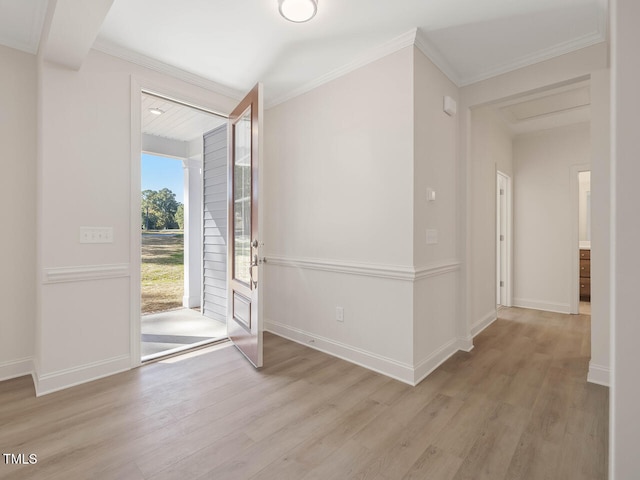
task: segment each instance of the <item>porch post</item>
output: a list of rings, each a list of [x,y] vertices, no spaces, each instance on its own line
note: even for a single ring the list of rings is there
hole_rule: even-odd
[[[184,177],[184,289],[183,306],[187,308],[201,307],[201,301],[202,223],[202,154],[200,153],[183,160]]]

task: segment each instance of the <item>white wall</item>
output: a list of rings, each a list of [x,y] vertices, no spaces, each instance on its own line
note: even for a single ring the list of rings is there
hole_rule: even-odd
[[[459,186],[457,182],[457,117],[447,115],[443,110],[443,99],[446,95],[458,101],[458,89],[417,47],[414,51],[414,149],[413,192],[414,196],[413,247],[415,268],[425,274],[414,283],[414,322],[413,357],[418,379],[427,373],[443,359],[437,355],[447,356],[457,349],[457,316],[459,271],[458,246],[458,226],[457,222]],[[438,244],[426,244],[426,229],[437,230]],[[427,201],[427,187],[435,191],[435,201]]]
[[[266,185],[265,214],[269,228],[265,238],[267,287],[265,311],[266,329],[306,343],[312,340],[314,346],[404,379],[411,377],[412,353],[412,282],[403,279],[413,268],[413,47],[408,47],[268,110],[265,116],[265,167],[263,173]],[[344,323],[336,322],[335,306],[344,306]]]
[[[268,197],[269,222],[272,226],[267,248],[272,255],[394,265],[410,265],[412,261],[412,197],[413,148],[412,115],[412,48],[408,47],[267,111],[266,116],[266,179],[274,195]]]
[[[458,251],[457,119],[443,113],[443,96],[458,97],[458,88],[417,49],[411,45],[292,100],[268,110],[266,118],[266,216],[270,227],[266,239],[267,260],[266,329],[411,383],[419,381],[449,355],[468,345],[457,336],[459,270]],[[438,244],[426,245],[426,229],[438,230]],[[436,190],[436,202],[426,202],[427,186]],[[336,306],[344,307],[344,322],[335,321]]]
[[[637,408],[640,403],[640,383],[638,379],[638,340],[640,336],[640,321],[638,313],[638,273],[640,269],[640,256],[638,248],[640,236],[640,217],[638,213],[640,194],[637,187],[640,176],[638,121],[640,106],[638,87],[640,80],[640,59],[637,54],[640,35],[637,23],[640,16],[640,3],[635,0],[613,0],[612,5],[612,106],[613,138],[612,203],[613,255],[611,311],[613,318],[613,390],[611,424],[611,434],[610,479],[615,480],[637,478],[640,467],[638,448],[640,441],[640,415]]]
[[[32,369],[32,357],[34,352],[33,335],[36,313],[35,284],[36,186],[36,120],[37,78],[35,57],[0,45],[0,64],[2,72],[0,76],[0,145],[2,149],[3,169],[0,179],[0,203],[3,207],[2,221],[3,229],[2,248],[0,252],[0,262],[3,266],[0,278],[0,303],[2,307],[0,318],[0,380],[30,373]]]
[[[597,70],[591,74],[591,200],[591,258],[590,262],[591,274],[591,358],[588,377],[589,381],[609,386],[610,382],[610,247],[611,188],[610,159],[610,70]]]
[[[579,173],[578,178],[578,192],[579,230],[579,242],[587,242],[590,240],[589,209],[591,186],[591,171],[584,171]]]
[[[573,255],[578,246],[572,244],[572,231],[573,213],[571,205],[571,166],[581,164],[589,164],[591,157],[589,124],[578,124],[572,126],[553,129],[515,137],[513,149],[514,161],[514,304],[523,307],[569,313],[571,304],[571,275],[578,275],[572,268]]]
[[[472,334],[476,334],[496,318],[496,176],[498,170],[513,178],[513,157],[512,138],[510,133],[491,107],[474,108],[471,113],[470,172],[471,181],[469,186],[470,206],[470,244],[469,274],[471,279],[470,310]]]
[[[131,306],[138,302],[132,295],[130,279],[138,279],[139,256],[131,250],[133,235],[139,234],[131,229],[139,216],[134,210],[138,200],[133,192],[139,184],[139,155],[132,152],[132,75],[141,83],[153,86],[155,91],[223,112],[230,110],[235,101],[211,92],[92,50],[79,72],[46,63],[42,64],[40,82],[40,195],[41,207],[38,239],[41,269],[39,273],[41,302],[36,334],[37,353],[36,360],[38,393],[43,393],[128,368],[138,360],[130,358]],[[114,240],[112,244],[79,244],[79,226],[113,226]]]

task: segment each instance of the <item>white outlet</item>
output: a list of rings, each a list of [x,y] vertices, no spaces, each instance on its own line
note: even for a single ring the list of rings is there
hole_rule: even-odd
[[[96,244],[113,243],[113,227],[80,227],[80,237],[79,239],[80,243],[89,243]]]
[[[339,322],[344,322],[344,308],[342,307],[336,307],[336,320]]]
[[[438,242],[438,231],[434,229],[427,229],[426,232],[426,243],[430,245],[433,244],[437,244]]]

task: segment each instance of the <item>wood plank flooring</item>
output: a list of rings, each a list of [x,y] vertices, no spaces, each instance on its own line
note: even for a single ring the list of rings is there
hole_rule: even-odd
[[[175,358],[36,399],[30,377],[0,383],[0,453],[37,454],[38,462],[33,465],[6,465],[0,456],[0,479],[198,480],[211,479],[307,480],[360,479],[500,480],[573,479],[588,480],[607,479],[608,417],[608,388],[586,383],[590,347],[589,316],[571,316],[513,308],[500,310],[499,319],[476,338],[473,352],[456,354],[415,388],[278,337],[265,334],[265,369],[256,372],[233,347],[198,352],[183,359]]]

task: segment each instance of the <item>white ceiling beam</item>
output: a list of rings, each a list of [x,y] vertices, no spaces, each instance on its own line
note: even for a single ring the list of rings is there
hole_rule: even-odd
[[[189,142],[182,141],[143,133],[142,136],[142,151],[152,154],[166,157],[184,159],[190,157]],[[202,142],[201,137],[199,142]]]
[[[114,0],[56,0],[49,5],[53,10],[48,27],[48,35],[43,40],[43,56],[44,60],[65,66],[71,69],[79,70],[94,42],[104,20],[112,5]]]

